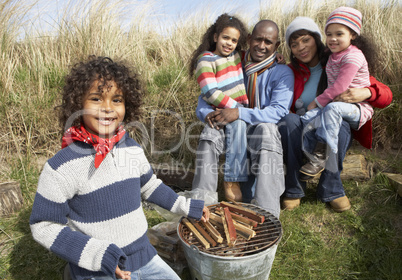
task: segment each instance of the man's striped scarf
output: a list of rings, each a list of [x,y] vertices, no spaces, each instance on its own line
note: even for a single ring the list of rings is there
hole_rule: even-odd
[[[252,108],[256,107],[260,110],[260,102],[258,89],[257,82],[257,76],[264,72],[264,71],[268,69],[274,64],[276,57],[276,51],[269,57],[259,63],[253,62],[251,58],[250,51],[248,50],[244,58],[244,66],[245,72],[248,77],[247,88],[247,94],[249,101],[249,107]]]

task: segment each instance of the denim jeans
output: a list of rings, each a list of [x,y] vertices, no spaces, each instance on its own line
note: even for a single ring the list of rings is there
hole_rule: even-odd
[[[247,158],[247,125],[244,121],[240,120],[235,121],[230,123],[225,126],[225,134],[226,138],[225,152],[224,181],[229,182],[246,182],[248,178],[247,173],[248,173]]]
[[[137,270],[131,273],[131,280],[158,280],[162,279],[171,280],[180,280],[179,276],[174,272],[172,268],[162,260],[160,256],[155,255],[150,262],[149,262],[144,266]],[[109,276],[103,276],[101,277],[94,277],[88,280],[113,280],[113,278]]]
[[[285,184],[285,188],[284,197],[300,198],[305,196],[306,183],[299,180],[299,171],[303,163],[302,138],[302,134],[304,126],[300,116],[291,113],[287,115],[278,123],[279,131],[281,135],[284,154],[284,159],[286,167]],[[317,187],[317,197],[324,202],[328,202],[340,197],[345,196],[345,194],[340,175],[343,168],[343,161],[352,141],[352,138],[349,124],[344,121],[341,124],[338,136],[338,152],[334,153],[330,150],[328,159],[326,163],[325,169],[321,174]]]
[[[352,129],[358,129],[360,121],[360,109],[356,104],[341,102],[332,102],[322,109],[316,108],[309,111],[301,117],[304,126],[303,135],[303,152],[310,153],[313,151],[317,141],[327,144],[333,153],[337,153],[338,147],[338,135],[343,121],[347,121]]]
[[[262,207],[277,217],[279,217],[280,211],[280,197],[285,189],[281,137],[279,133],[277,125],[272,123],[262,123],[255,126],[248,126],[247,131],[247,146],[250,164],[248,171],[248,181],[241,185],[244,199],[252,200],[251,202]],[[193,189],[216,192],[218,184],[219,164],[219,156],[224,152],[225,134],[222,130],[213,129],[206,125],[201,133],[197,153],[193,183]]]

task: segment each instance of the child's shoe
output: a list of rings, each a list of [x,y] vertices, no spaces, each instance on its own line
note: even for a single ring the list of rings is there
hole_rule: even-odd
[[[316,146],[313,152],[313,156],[308,163],[307,163],[301,167],[300,172],[304,174],[309,176],[314,177],[318,175],[325,169],[325,165],[328,158],[326,154],[326,143],[317,142]]]
[[[225,180],[224,185],[224,191],[226,200],[230,201],[241,202],[242,200],[242,194],[240,186],[241,185],[237,182],[226,182]]]
[[[329,202],[330,204],[330,205],[335,212],[343,212],[348,210],[352,207],[351,206],[349,199],[345,196],[341,197],[340,197],[334,200]]]
[[[282,209],[285,210],[292,210],[300,206],[300,204],[301,198],[297,198],[285,197],[282,202]]]
[[[308,175],[301,173],[299,175],[299,180],[303,182],[308,182],[310,180],[316,178],[313,176]]]

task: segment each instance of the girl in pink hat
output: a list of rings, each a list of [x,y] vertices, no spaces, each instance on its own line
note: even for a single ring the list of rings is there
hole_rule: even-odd
[[[364,88],[370,86],[369,69],[375,69],[377,61],[372,57],[375,53],[373,45],[364,38],[360,36],[362,15],[358,10],[348,7],[341,7],[334,10],[328,18],[325,28],[326,44],[331,53],[325,68],[328,79],[328,87],[307,106],[307,113],[302,117],[305,127],[303,134],[303,143],[302,147],[308,161],[300,170],[301,176],[308,180],[319,174],[324,170],[328,156],[327,147],[337,154],[339,130],[343,120],[347,121],[352,129],[357,130],[373,117],[373,108],[366,102],[353,103],[337,102],[337,96],[349,88]]]

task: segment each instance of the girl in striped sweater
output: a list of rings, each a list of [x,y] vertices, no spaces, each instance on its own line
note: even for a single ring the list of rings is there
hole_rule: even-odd
[[[129,124],[139,117],[142,93],[142,88],[137,76],[121,63],[117,63],[106,57],[90,57],[89,61],[75,65],[66,79],[59,118],[63,132],[67,127],[62,140],[62,149],[46,163],[40,176],[30,219],[30,226],[33,237],[37,242],[68,262],[71,275],[73,280],[100,279],[104,280],[127,279],[181,279],[159,256],[147,237],[147,220],[143,211],[141,199],[147,200],[173,212],[197,219],[208,220],[209,212],[203,201],[188,199],[178,195],[155,176],[142,148],[126,132],[121,123]]]
[[[341,7],[334,10],[327,19],[325,29],[327,46],[331,52],[326,67],[326,72],[328,80],[328,86],[326,90],[315,98],[307,107],[308,112],[301,118],[306,125],[303,134],[303,149],[308,161],[300,170],[302,179],[308,180],[319,174],[324,170],[327,159],[326,150],[328,146],[336,155],[338,144],[338,135],[342,120],[347,121],[352,129],[357,130],[373,117],[373,109],[367,102],[353,103],[337,102],[337,96],[349,88],[362,88],[370,86],[369,75],[369,68],[374,69],[377,62],[374,58],[375,52],[374,46],[366,39],[360,35],[362,15],[358,10],[348,7]],[[327,166],[327,169],[338,168]]]
[[[203,36],[202,42],[192,56],[190,67],[190,75],[195,75],[201,89],[201,93],[200,98],[202,98],[217,109],[230,108],[236,108],[240,106],[248,106],[248,100],[245,88],[240,54],[240,50],[244,49],[248,46],[246,42],[248,33],[244,25],[238,18],[223,13],[216,21],[206,32]],[[246,123],[241,120],[237,120],[231,123],[226,124],[224,128],[226,137],[226,154],[224,172],[224,187],[226,199],[230,200],[241,201],[242,197],[239,182],[243,182],[247,181],[248,166],[247,165],[247,152]],[[211,120],[201,120],[207,123],[212,126]]]

